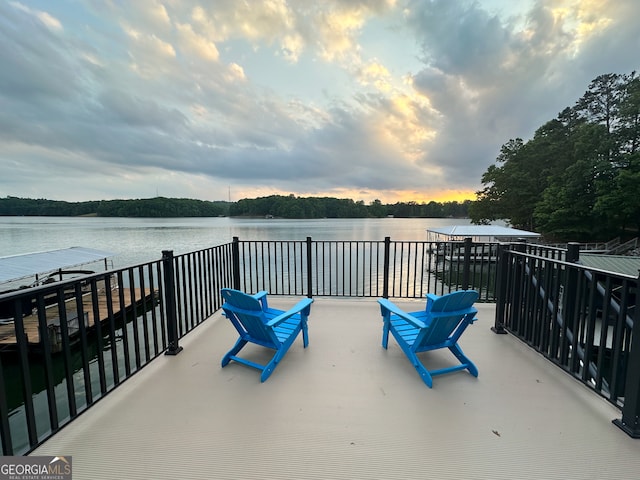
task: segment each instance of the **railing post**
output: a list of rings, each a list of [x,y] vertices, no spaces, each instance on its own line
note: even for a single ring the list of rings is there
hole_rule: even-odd
[[[565,365],[567,364],[570,352],[574,347],[568,338],[574,338],[577,343],[577,332],[578,320],[576,316],[576,301],[578,286],[578,270],[575,268],[567,267],[567,271],[563,304],[563,323],[562,330],[563,342],[560,349],[560,362]],[[580,249],[580,244],[575,242],[569,242],[567,246],[565,261],[569,263],[576,263],[579,261]],[[578,355],[573,352],[574,364],[578,363]],[[571,371],[574,371],[572,366]]]
[[[391,240],[390,237],[385,237],[384,242],[384,247],[383,280],[383,298],[389,298],[389,284],[390,248],[390,244]]]
[[[312,285],[313,287],[312,279],[313,275],[312,260],[312,240],[311,236],[306,238],[307,260],[307,297],[312,299]]]
[[[240,265],[239,242],[239,237],[233,237],[232,248],[232,274],[233,288],[236,290],[240,290]]]
[[[504,326],[504,322],[506,311],[506,292],[507,282],[506,282],[508,271],[509,250],[508,246],[499,243],[497,253],[498,261],[496,283],[496,305],[494,326],[490,327],[492,331],[497,334],[508,334]]]
[[[173,251],[166,250],[162,252],[162,258],[164,273],[164,292],[166,305],[167,323],[168,347],[164,355],[177,355],[183,348],[179,346],[176,301],[175,292],[174,261]]]
[[[514,283],[513,291],[511,297],[511,327],[519,330],[521,328],[520,321],[522,314],[522,306],[523,296],[522,288],[524,284],[525,267],[524,266],[524,259],[517,255],[514,260],[514,271],[513,275]],[[526,249],[526,245],[521,243],[515,243],[510,247],[514,252],[524,253]]]
[[[625,386],[624,399],[624,405],[622,409],[622,417],[619,419],[614,419],[613,423],[620,428],[632,438],[640,438],[640,311],[636,308],[634,314],[634,318],[631,338],[632,342],[629,354]],[[640,274],[636,281],[636,293],[640,287]]]
[[[462,289],[465,290],[469,289],[470,280],[471,260],[471,253],[473,241],[472,238],[465,238],[464,241],[463,271],[462,285]]]
[[[576,242],[570,242],[567,244],[566,261],[568,262],[575,263],[579,261],[580,249],[580,244]]]
[[[3,391],[0,395],[0,437],[2,449],[2,456],[8,456],[13,455],[13,448],[8,412],[9,412],[6,397],[6,391],[4,391],[4,384],[5,386],[2,362],[0,356],[0,385],[3,385]]]

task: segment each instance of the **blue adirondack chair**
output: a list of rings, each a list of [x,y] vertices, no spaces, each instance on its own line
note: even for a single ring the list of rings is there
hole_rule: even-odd
[[[475,290],[462,290],[442,296],[427,294],[426,309],[416,312],[407,313],[387,299],[378,299],[383,317],[383,327],[382,346],[387,350],[389,333],[390,331],[400,346],[420,375],[427,386],[431,388],[433,383],[433,376],[466,369],[473,375],[477,377],[479,372],[473,363],[463,352],[457,342],[467,327],[475,321],[477,311],[473,306],[479,295]],[[436,370],[427,370],[418,357],[418,353],[447,347],[461,364]]]
[[[300,332],[302,332],[304,348],[308,346],[308,332],[307,323],[312,299],[307,298],[300,301],[293,307],[286,311],[269,308],[267,298],[268,293],[264,290],[252,296],[240,291],[226,288],[220,291],[225,302],[222,306],[225,315],[237,330],[240,336],[231,350],[224,355],[221,362],[223,368],[232,360],[262,371],[261,378],[262,383],[268,378],[291,346]],[[247,343],[254,343],[275,350],[275,354],[265,366],[244,358],[236,356]]]

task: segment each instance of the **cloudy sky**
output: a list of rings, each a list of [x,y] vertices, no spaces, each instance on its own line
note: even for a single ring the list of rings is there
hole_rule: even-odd
[[[576,102],[593,78],[603,73],[628,73],[640,67],[640,0],[325,0],[318,2],[306,0],[74,0],[0,1],[0,195],[73,201],[160,196],[232,201],[274,194],[334,197],[386,202],[473,199],[483,173],[494,161],[502,144],[515,137],[530,138],[536,128]]]

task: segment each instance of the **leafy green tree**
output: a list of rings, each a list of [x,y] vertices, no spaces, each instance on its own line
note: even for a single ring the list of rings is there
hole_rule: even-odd
[[[615,74],[610,73],[598,76],[590,83],[586,92],[578,101],[576,107],[578,111],[589,123],[601,123],[605,125],[607,134],[611,134],[617,119],[620,102],[624,90],[623,85],[625,78],[623,75]]]
[[[476,192],[477,198],[476,204],[470,211],[472,222],[481,223],[483,219],[492,220],[503,218],[512,218],[514,212],[510,210],[509,200],[518,195],[519,185],[519,179],[522,175],[519,168],[520,164],[517,160],[524,148],[523,139],[518,138],[510,140],[502,146],[495,165],[491,165],[483,175],[481,180],[485,186],[483,190]]]
[[[375,199],[375,200],[371,202],[368,208],[368,216],[372,217],[381,218],[387,216],[387,211],[385,207],[379,199]]]
[[[609,148],[609,138],[605,126],[599,124],[581,123],[574,127],[565,143],[570,149],[566,161],[558,164],[558,168],[549,177],[549,186],[542,192],[540,200],[536,204],[534,211],[536,229],[548,237],[563,240],[582,241],[595,240],[599,233],[595,230],[603,224],[597,222],[593,210],[597,197],[598,184],[607,183],[609,166],[607,160]]]
[[[630,154],[636,153],[640,148],[640,78],[633,73],[628,76],[628,80],[624,87],[623,95],[620,104],[619,112],[620,118],[620,126],[618,130],[618,141],[621,151]]]
[[[574,105],[563,110],[558,117],[539,128],[532,139],[527,142],[518,139],[507,142],[502,148],[495,164],[490,166],[482,177],[483,189],[477,192],[477,201],[468,208],[473,223],[484,223],[497,219],[505,219],[515,226],[539,231],[549,238],[584,241],[608,239],[617,234],[624,234],[630,226],[639,224],[637,194],[638,168],[635,154],[640,146],[640,85],[634,71],[631,75],[608,74],[599,76],[590,83],[586,92]]]
[[[625,236],[628,230],[634,231],[636,235],[640,235],[640,188],[640,153],[636,152],[628,156],[626,166],[612,173],[610,181],[602,183],[601,191],[594,206],[595,213],[599,215],[610,231],[618,232],[620,236]]]

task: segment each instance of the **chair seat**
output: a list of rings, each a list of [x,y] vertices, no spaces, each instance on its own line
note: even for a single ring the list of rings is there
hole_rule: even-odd
[[[277,337],[280,342],[285,343],[295,332],[296,334],[300,331],[302,319],[297,315],[286,320],[278,324],[273,330]]]
[[[391,324],[390,328],[393,328],[394,332],[402,338],[409,346],[413,346],[416,339],[420,333],[420,329],[416,327],[408,322],[396,316],[392,316],[391,320]]]

